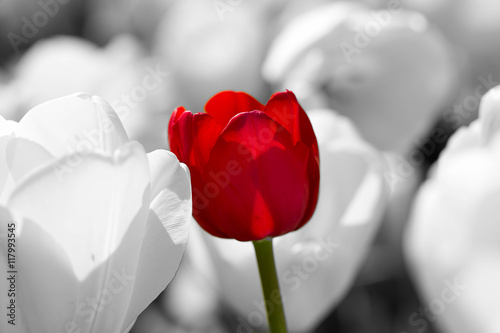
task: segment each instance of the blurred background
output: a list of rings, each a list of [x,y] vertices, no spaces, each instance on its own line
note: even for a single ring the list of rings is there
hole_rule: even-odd
[[[354,333],[388,333],[439,332],[435,313],[429,312],[428,301],[419,292],[403,251],[405,229],[415,194],[450,137],[457,129],[477,119],[481,96],[500,81],[500,3],[495,0],[407,0],[328,1],[321,0],[0,0],[0,116],[18,121],[31,107],[47,100],[79,91],[103,96],[115,108],[131,138],[140,141],[148,151],[168,147],[166,130],[170,114],[180,104],[194,112],[201,112],[206,101],[220,90],[242,90],[265,103],[273,92],[289,89],[294,92],[305,110],[326,109],[348,118],[364,140],[380,154],[386,168],[384,173],[390,192],[380,223],[368,242],[352,280],[328,307],[328,311],[308,327],[295,331]],[[167,289],[139,318],[132,332],[250,332],[259,330],[239,321],[243,316],[219,290],[225,286],[217,286],[191,257],[196,250],[188,248],[185,261],[176,278]]]

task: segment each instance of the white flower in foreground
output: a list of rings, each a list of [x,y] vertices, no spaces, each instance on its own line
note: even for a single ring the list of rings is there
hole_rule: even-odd
[[[411,221],[406,234],[406,253],[415,281],[421,292],[424,305],[427,309],[429,320],[419,315],[412,318],[417,329],[423,328],[428,320],[436,322],[443,328],[443,332],[458,333],[480,332],[485,333],[494,333],[500,331],[500,288],[498,282],[500,278],[500,205],[500,87],[489,91],[482,99],[479,116],[469,127],[461,128],[450,140],[447,147],[443,152],[430,179],[422,187],[414,204]]]
[[[130,141],[116,114],[102,98],[76,94],[47,102],[32,109],[17,123],[0,119],[0,232],[5,235],[8,223],[16,222],[15,303],[16,309],[15,326],[9,325],[4,317],[0,322],[0,331],[32,333],[117,333],[128,332],[137,316],[164,290],[178,269],[188,237],[192,203],[188,169],[169,152],[161,149],[147,154],[138,142]],[[0,283],[2,309],[10,305],[6,290],[12,286],[3,277]],[[6,272],[7,247],[3,239],[0,251],[1,272]]]
[[[383,175],[382,164],[376,151],[360,139],[349,120],[336,114],[330,110],[317,110],[308,113],[319,143],[321,176],[319,200],[314,216],[304,227],[296,231],[274,239],[274,246],[278,272],[288,328],[293,332],[311,331],[342,298],[352,284],[357,272],[369,249],[385,208],[388,190]],[[242,332],[262,327],[265,323],[263,301],[256,260],[252,244],[213,237],[198,228],[194,228],[192,236],[197,239],[190,242],[188,256],[198,270],[210,279],[217,289],[222,300],[233,308],[239,315],[238,320]]]
[[[263,76],[279,90],[285,88],[294,91],[304,107],[308,109],[315,107],[329,107],[352,119],[366,140],[380,149],[405,152],[427,133],[449,101],[451,94],[456,88],[456,69],[454,56],[447,42],[421,14],[399,10],[371,11],[367,6],[346,1],[325,4],[308,11],[291,21],[272,42],[263,69]]]

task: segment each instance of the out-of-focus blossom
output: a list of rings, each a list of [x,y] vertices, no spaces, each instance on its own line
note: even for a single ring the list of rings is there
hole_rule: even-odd
[[[500,167],[500,87],[489,91],[481,101],[479,118],[468,127],[459,129],[452,137],[439,159],[428,181],[422,186],[413,208],[411,221],[406,235],[406,253],[415,281],[421,292],[428,319],[418,317],[414,318],[414,325],[420,329],[429,320],[437,322],[445,332],[461,333],[472,332],[494,333],[500,330],[500,306],[497,300],[500,295],[498,284],[500,278],[499,219]]]
[[[403,2],[405,6],[422,12],[440,27],[452,41],[466,48],[467,52],[476,55],[480,54],[492,57],[499,54],[500,50],[500,46],[494,42],[500,32],[500,20],[497,19],[500,12],[500,2],[493,0],[445,0],[435,1],[429,0],[417,1],[405,0]],[[500,61],[497,60],[497,65],[500,65]]]
[[[165,126],[174,107],[170,99],[174,94],[169,71],[164,62],[147,57],[137,40],[130,36],[123,35],[116,38],[103,49],[83,39],[66,36],[56,37],[38,42],[24,55],[12,70],[12,82],[0,95],[5,97],[3,107],[7,113],[4,117],[19,120],[25,112],[36,105],[59,96],[79,91],[84,91],[101,96],[109,101],[118,114],[131,139],[139,141],[149,151],[160,148],[166,148],[167,140]]]
[[[449,45],[421,14],[400,10],[371,11],[364,5],[351,2],[339,2],[323,5],[309,11],[290,22],[273,42],[263,67],[263,76],[279,89],[286,88],[295,91],[306,109],[313,107],[330,107],[352,119],[366,140],[381,149],[405,152],[420,138],[425,135],[451,97],[454,91],[456,72],[454,61]]]
[[[448,0],[432,1],[428,0],[416,1],[405,0],[403,2],[406,7],[423,13],[444,32],[446,37],[453,43],[461,61],[462,78],[460,79],[462,95],[448,115],[455,129],[462,125],[466,125],[477,118],[479,97],[485,93],[484,85],[488,90],[500,83],[500,44],[496,42],[500,31],[500,2],[493,0],[483,0],[479,1],[467,0]],[[470,96],[477,96],[471,103]],[[477,87],[481,87],[479,96]]]
[[[192,113],[180,107],[175,110],[170,120],[168,132],[170,147],[180,160],[188,165],[192,175],[194,208],[193,215],[202,228],[214,236],[242,241],[254,241],[280,236],[300,228],[309,220],[315,211],[319,188],[319,165],[318,144],[309,119],[291,91],[274,93],[265,106],[244,92],[224,91],[212,97],[205,106],[206,113]]]
[[[1,234],[5,235],[10,224],[15,222],[16,234],[14,267],[7,268],[7,246],[2,242],[0,261],[2,271],[18,271],[15,280],[15,327],[3,319],[0,324],[1,331],[25,333],[52,332],[128,332],[137,316],[163,291],[177,271],[187,242],[192,203],[188,169],[170,152],[161,149],[147,154],[139,143],[130,140],[113,109],[99,97],[79,94],[52,100],[37,106],[26,114],[19,123],[0,118],[0,209]],[[12,282],[2,278],[0,284],[1,290],[6,291]],[[12,301],[3,294],[0,305],[5,309]]]
[[[414,147],[410,154],[403,155],[387,153],[384,154],[387,169],[385,173],[385,178],[391,190],[390,195],[390,205],[386,213],[385,219],[389,224],[386,230],[392,234],[389,238],[400,241],[405,223],[408,216],[413,198],[420,185],[423,180],[424,168],[423,164],[425,157],[424,153],[421,153],[418,147]],[[415,164],[415,156],[418,156],[420,164]]]
[[[149,43],[163,16],[172,5],[173,0],[90,0],[88,3],[88,15],[85,24],[85,36],[99,43],[107,43],[116,36],[125,33],[129,33],[137,36]]]
[[[384,211],[387,199],[387,190],[379,154],[361,139],[349,120],[336,114],[330,110],[317,110],[309,113],[318,140],[321,160],[320,194],[316,211],[311,220],[301,229],[273,240],[281,291],[283,296],[287,325],[291,332],[311,331],[343,297],[353,283],[355,276],[367,253]],[[265,312],[259,283],[257,265],[252,244],[213,237],[195,226],[189,246],[189,259],[197,270],[217,288],[222,301],[236,311],[234,321],[242,333],[265,326]]]
[[[166,59],[171,66],[173,80],[178,88],[178,97],[176,101],[178,105],[189,105],[193,109],[201,109],[206,101],[217,92],[225,90],[245,91],[261,101],[269,96],[269,92],[260,74],[260,69],[267,47],[266,20],[264,15],[260,15],[259,6],[254,6],[254,1],[223,1],[185,0],[176,2],[167,13],[158,29],[154,43],[155,53]]]
[[[176,277],[169,286],[165,293],[163,293],[160,300],[161,308],[175,324],[190,331],[203,332],[212,332],[216,333],[224,331],[221,319],[221,314],[225,312],[221,307],[220,300],[212,283],[206,279],[205,275],[199,274],[199,270],[188,260],[189,255],[186,251],[185,257],[176,275]],[[191,249],[197,246],[192,244]]]

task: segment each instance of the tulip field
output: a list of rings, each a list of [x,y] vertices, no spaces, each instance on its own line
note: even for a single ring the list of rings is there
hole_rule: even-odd
[[[0,0],[0,333],[500,333],[500,172],[500,2],[493,0],[274,0]]]

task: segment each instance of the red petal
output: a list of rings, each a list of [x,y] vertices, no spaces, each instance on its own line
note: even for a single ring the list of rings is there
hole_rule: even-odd
[[[310,195],[308,203],[308,207],[302,222],[298,227],[299,228],[305,224],[313,215],[317,203],[319,192],[319,180],[320,176],[319,165],[319,151],[316,137],[309,119],[307,115],[298,102],[294,94],[288,90],[285,92],[279,92],[274,94],[265,106],[264,112],[287,129],[291,133],[295,144],[299,141],[303,142],[310,150],[308,161],[308,171],[310,186]]]
[[[223,128],[227,125],[231,118],[238,114],[238,113],[264,109],[263,105],[250,95],[244,92],[226,91],[222,91],[213,96],[205,105],[205,112],[209,113]]]
[[[310,121],[307,115],[298,102],[293,92],[288,91],[284,92],[280,92],[273,94],[264,109],[264,112],[277,122],[286,128],[291,134],[295,145],[300,140],[301,141],[312,150],[315,155],[319,158],[317,141]]]
[[[303,219],[296,229],[300,228],[310,220],[316,208],[318,200],[319,193],[320,175],[319,160],[316,153],[316,156],[311,149],[309,155],[307,169],[309,180],[310,191],[309,192],[309,198],[306,211]]]
[[[194,168],[203,168],[207,162],[212,148],[223,128],[209,115],[205,113],[199,113],[193,114],[181,107],[173,113],[169,123],[169,136],[170,150],[178,157],[181,162],[186,163],[191,170]]]
[[[190,170],[191,176],[192,191],[193,209],[193,216],[199,225],[206,231],[212,235],[217,237],[224,238],[232,238],[221,232],[218,227],[214,221],[209,220],[205,220],[204,214],[200,214],[200,212],[205,210],[209,203],[207,197],[203,193],[204,182],[201,174],[201,170],[196,169]]]
[[[307,171],[309,149],[300,142],[295,146],[289,133],[285,130],[279,130],[280,126],[260,110],[236,115],[220,136],[213,149],[202,181],[194,186],[199,190],[198,195],[206,199],[202,207],[195,205],[196,216],[201,225],[208,224],[220,234],[243,241],[255,240],[277,236],[295,230],[302,221],[309,201],[309,187]]]
[[[186,110],[183,106],[179,106],[181,107],[176,108],[172,114],[169,121],[168,128],[168,135],[169,147],[172,147],[172,140],[174,140],[175,142],[173,127],[180,117]]]

